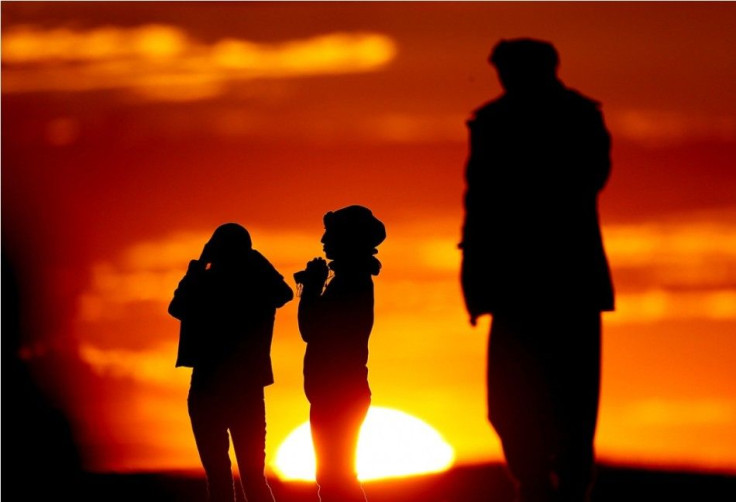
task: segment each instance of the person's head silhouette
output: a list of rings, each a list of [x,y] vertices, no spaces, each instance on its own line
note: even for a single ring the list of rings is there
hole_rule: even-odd
[[[340,259],[354,257],[371,256],[377,253],[376,247],[386,238],[385,228],[382,222],[375,217],[370,210],[362,206],[353,205],[334,211],[329,212],[323,217],[325,231],[321,240],[327,259]]]
[[[226,223],[219,226],[215,231],[205,246],[201,260],[214,265],[221,264],[229,265],[244,260],[252,249],[252,243],[250,235],[244,227],[236,223]]]
[[[557,83],[557,68],[559,64],[558,52],[550,42],[525,38],[520,39],[504,40],[499,41],[492,50],[489,61],[497,70],[500,82],[506,91],[510,93],[522,93],[550,87]]]

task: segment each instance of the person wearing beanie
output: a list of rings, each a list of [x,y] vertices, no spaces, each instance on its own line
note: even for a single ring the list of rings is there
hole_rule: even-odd
[[[368,411],[371,400],[371,392],[368,381],[368,343],[374,320],[374,287],[372,277],[379,274],[381,264],[375,257],[377,247],[386,237],[385,227],[366,207],[353,205],[326,214],[323,219],[325,230],[321,240],[328,263],[323,258],[316,258],[308,262],[305,270],[295,274],[296,283],[302,288],[298,311],[298,323],[302,338],[307,343],[304,361],[304,390],[310,405],[310,424],[317,465],[316,476],[321,502],[364,502],[365,495],[357,477],[355,465],[355,456],[360,429]],[[330,270],[334,275],[325,288]]]

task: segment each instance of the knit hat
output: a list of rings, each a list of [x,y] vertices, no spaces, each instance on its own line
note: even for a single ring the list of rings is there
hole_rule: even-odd
[[[325,214],[323,220],[325,229],[339,236],[340,239],[349,242],[352,246],[372,249],[378,246],[386,237],[386,233],[384,224],[374,216],[372,212],[367,208],[359,205],[351,205],[338,210],[329,212]]]

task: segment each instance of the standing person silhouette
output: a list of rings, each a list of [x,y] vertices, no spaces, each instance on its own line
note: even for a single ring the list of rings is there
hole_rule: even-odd
[[[229,454],[230,438],[237,460],[241,482],[240,490],[249,502],[273,502],[274,498],[264,476],[266,428],[264,387],[273,383],[270,353],[276,310],[293,298],[293,291],[264,256],[252,248],[251,237],[245,228],[235,223],[227,223],[218,227],[205,246],[199,259],[190,261],[187,273],[180,282],[168,309],[170,314],[181,321],[179,347],[176,366],[193,367],[188,398],[188,409],[197,449],[206,474],[210,502],[233,502],[236,498]]]
[[[316,258],[307,263],[306,269],[295,274],[295,280],[302,288],[298,312],[298,322],[302,337],[307,344],[304,362],[304,389],[310,404],[310,424],[317,465],[316,476],[321,502],[365,502],[365,496],[357,477],[355,459],[360,428],[366,416],[371,400],[371,393],[368,382],[368,343],[374,320],[374,289],[372,276],[379,274],[381,264],[375,257],[377,246],[386,238],[385,227],[366,207],[353,205],[326,214],[323,219],[325,231],[321,240],[329,265],[321,258]],[[324,288],[330,270],[334,271],[334,276]]]
[[[469,123],[470,149],[466,170],[465,217],[461,247],[463,251],[461,283],[472,325],[480,315],[492,314],[487,373],[489,419],[501,440],[509,471],[516,481],[519,502],[588,500],[594,472],[594,439],[598,410],[600,375],[601,311],[614,310],[613,289],[599,226],[597,196],[606,183],[610,169],[610,140],[598,103],[565,86],[557,77],[558,55],[551,43],[529,39],[501,40],[493,50],[489,61],[496,67],[504,94],[476,110]]]

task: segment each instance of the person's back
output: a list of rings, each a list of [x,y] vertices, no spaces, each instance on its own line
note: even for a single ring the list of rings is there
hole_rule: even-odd
[[[202,384],[216,384],[234,389],[245,386],[265,386],[273,383],[270,353],[276,309],[291,299],[292,294],[274,267],[258,251],[250,249],[244,256],[243,261],[220,270],[214,267],[202,272],[200,300],[203,315],[206,319],[200,329],[207,332],[208,343],[200,345],[197,364],[193,366],[192,384],[196,386]]]
[[[469,122],[471,148],[466,171],[467,190],[465,198],[466,216],[464,225],[462,247],[477,256],[482,255],[483,264],[476,264],[472,277],[465,277],[468,287],[483,313],[488,313],[494,308],[523,304],[577,303],[590,302],[602,308],[612,308],[612,289],[598,225],[597,195],[607,180],[610,168],[609,150],[610,140],[597,102],[569,89],[546,71],[517,70],[523,75],[505,78],[499,69],[506,91],[503,95],[478,109]]]
[[[613,309],[613,289],[598,222],[597,197],[608,177],[610,140],[597,102],[565,87],[556,77],[557,55],[553,45],[529,39],[499,42],[491,57],[506,93],[478,109],[470,121],[470,152],[467,163],[461,282],[471,324],[481,315],[492,314],[487,377],[488,417],[501,440],[507,464],[518,485],[519,500],[525,502],[556,500],[575,502],[586,500],[594,463],[593,441],[597,416],[600,373],[600,311]]]
[[[265,450],[265,420],[264,387],[273,383],[270,353],[276,309],[293,299],[293,292],[273,266],[259,253],[253,249],[249,234],[242,226],[231,223],[220,225],[206,245],[199,260],[191,260],[187,273],[180,283],[169,306],[169,313],[181,321],[177,366],[193,367],[188,399],[188,408],[195,440],[207,478],[210,502],[232,502],[236,499],[228,450],[231,439],[238,462],[241,482],[248,500],[254,502],[272,502],[273,498],[264,476]]]

